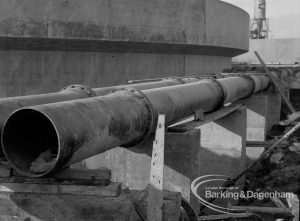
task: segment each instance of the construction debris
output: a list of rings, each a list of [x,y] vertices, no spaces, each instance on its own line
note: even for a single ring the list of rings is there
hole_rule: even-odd
[[[246,181],[245,190],[255,191],[256,192],[272,192],[276,191],[282,193],[287,193],[294,194],[293,198],[299,198],[300,190],[300,137],[298,137],[296,131],[296,136],[291,137],[285,144],[274,149],[274,150],[268,157],[261,161],[259,165],[246,174]],[[240,204],[244,206],[253,206],[262,208],[265,207],[274,207],[274,205],[279,206],[279,203],[288,207],[293,215],[297,215],[297,211],[287,202],[292,201],[296,201],[288,198],[284,199],[276,199],[276,203],[272,198],[260,200],[258,199],[244,199],[240,201]],[[279,219],[286,220],[290,220],[290,216],[282,214],[272,214],[274,215],[258,214],[261,216],[261,220],[274,220]],[[272,130],[271,134],[276,135],[272,138],[278,139],[278,133]],[[278,127],[274,127],[274,130],[278,129]],[[298,219],[292,219],[297,221]],[[280,130],[282,132],[281,127]]]
[[[300,143],[295,143],[297,142],[293,143],[293,145],[289,146],[289,151],[297,153],[300,153]]]
[[[299,119],[300,115],[300,112],[296,112],[294,113],[293,113],[289,115],[288,114],[288,119],[285,120],[280,122],[280,125],[285,125],[283,126],[288,125],[289,125],[294,122],[298,119]]]
[[[41,153],[36,159],[36,160],[31,163],[30,172],[37,173],[42,173],[46,171],[52,167],[55,163],[55,158],[53,158],[51,154],[51,150],[46,150],[46,151]]]

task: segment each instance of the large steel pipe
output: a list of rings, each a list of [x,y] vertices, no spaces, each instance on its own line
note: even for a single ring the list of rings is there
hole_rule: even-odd
[[[251,77],[233,77],[217,80],[205,80],[194,83],[147,90],[141,92],[137,91],[119,91],[106,96],[89,98],[22,108],[13,113],[6,122],[3,130],[2,139],[3,150],[7,159],[18,172],[28,176],[37,177],[45,175],[60,168],[74,163],[121,145],[134,145],[144,139],[155,130],[156,122],[156,117],[159,113],[166,115],[166,124],[169,125],[193,114],[197,109],[205,112],[214,110],[225,103],[249,96],[257,91],[267,89],[269,82],[268,78],[262,75]],[[42,162],[38,162],[42,156]]]
[[[169,86],[181,84],[194,82],[200,80],[195,78],[180,78],[170,77],[160,81],[143,83],[106,87],[89,89],[88,87],[81,85],[72,85],[65,88],[60,92],[44,94],[32,95],[4,98],[0,99],[0,135],[5,121],[12,112],[22,107],[51,103],[72,100],[86,98],[96,96],[102,96],[110,93],[117,90],[129,88],[133,88],[139,90],[144,90],[154,88],[164,87]],[[1,143],[0,146],[0,157],[4,155],[1,150]]]
[[[144,83],[115,86],[99,88],[90,89],[85,86],[81,85],[72,85],[65,88],[61,91],[54,93],[31,95],[14,97],[4,98],[0,98],[0,133],[4,122],[7,118],[11,112],[22,107],[44,104],[65,101],[86,98],[94,96],[101,96],[123,88],[133,88],[137,90],[143,90],[162,87],[194,82],[198,80],[194,78],[169,78],[161,81]]]

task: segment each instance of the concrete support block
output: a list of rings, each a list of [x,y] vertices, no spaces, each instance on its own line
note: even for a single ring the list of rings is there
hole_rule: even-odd
[[[193,130],[185,133],[166,133],[165,144],[165,155],[164,178],[164,189],[174,191],[181,192],[186,199],[190,201],[190,181],[198,176],[199,164],[197,157],[199,149],[200,131],[198,130]],[[153,140],[149,138],[149,141],[136,147],[128,148],[118,147],[96,156],[90,158],[82,162],[83,166],[90,169],[102,167],[105,165],[112,170],[112,180],[118,180],[123,183],[123,187],[129,187],[130,189],[141,190],[145,188],[149,182],[150,170],[152,151],[152,144]]]
[[[249,165],[252,162],[259,158],[260,155],[264,152],[265,148],[266,147],[247,147],[246,150],[247,159],[246,163]]]
[[[210,123],[203,125],[199,128],[201,132],[201,137],[200,142],[201,148],[198,153],[199,169],[199,175],[214,174],[219,174],[226,175],[231,177],[238,174],[240,172],[245,168],[245,157],[246,135],[246,107],[242,107],[237,110],[222,118]]]
[[[296,110],[296,111],[300,111],[300,89],[291,89],[289,90],[290,100],[292,104]]]
[[[270,131],[272,127],[280,121],[281,105],[281,99],[280,94],[272,89],[267,92],[260,94],[252,96],[249,98],[238,101],[237,103],[243,103],[247,108],[247,141],[265,141],[268,131]],[[246,151],[247,159],[251,161],[257,159],[261,154],[264,150],[264,147],[249,147]]]
[[[246,132],[247,130],[246,139],[248,141],[265,141],[267,133],[267,127],[268,117],[269,107],[268,109],[269,101],[268,96],[263,94],[258,94],[260,95],[254,95],[246,99],[240,100],[236,103],[241,103],[245,105],[247,109],[247,115],[246,119],[247,123],[247,127]],[[263,147],[253,148],[250,147],[246,148],[246,164],[249,164],[253,159],[257,159],[260,155],[264,149]]]
[[[246,130],[247,126],[246,117],[246,108],[242,107],[236,111],[216,121],[204,125],[200,127],[201,133],[201,137],[200,141],[201,145],[201,149],[198,153],[199,169],[199,176],[208,175],[225,175],[229,177],[234,177],[245,169],[246,157]],[[208,200],[211,198],[206,198],[206,191],[214,187],[218,188],[223,182],[216,181],[218,182],[209,182],[198,189],[198,193],[204,198]],[[228,199],[216,199],[214,202],[216,205],[226,207]],[[233,186],[238,187],[238,192],[242,189],[244,182],[244,178],[242,178]],[[232,199],[229,199],[233,205],[237,202]],[[211,210],[207,208],[206,212],[210,212]]]
[[[191,192],[190,187],[191,182],[196,178],[202,175],[211,174],[219,174],[233,176],[242,170],[245,166],[246,118],[246,109],[243,107],[238,110],[216,121],[204,125],[196,129],[183,133],[175,133],[167,132],[165,140],[165,155],[164,178],[164,189],[174,191],[181,192],[184,198],[188,200],[196,211],[199,211],[199,203],[196,198]],[[93,169],[101,167],[107,167],[112,170],[112,182],[123,182],[123,187],[127,186],[131,189],[136,189],[140,190],[145,188],[149,181],[149,176],[151,161],[153,139],[149,139],[149,141],[136,147],[128,148],[118,147],[101,154],[88,159],[74,166],[77,167],[83,167]]]
[[[267,129],[267,124],[268,118],[267,120],[268,112],[268,96],[266,95],[261,94],[259,95],[255,95],[250,97],[246,99],[240,100],[236,103],[241,103],[247,107],[247,136],[246,134],[247,141],[264,141],[266,137]]]

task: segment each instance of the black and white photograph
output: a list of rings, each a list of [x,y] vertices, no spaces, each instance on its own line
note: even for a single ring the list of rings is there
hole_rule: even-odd
[[[0,221],[299,221],[300,175],[300,0],[0,0]]]

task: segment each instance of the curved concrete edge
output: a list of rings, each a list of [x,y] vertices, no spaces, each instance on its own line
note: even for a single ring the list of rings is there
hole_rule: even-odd
[[[249,18],[244,11],[229,4],[215,0],[124,0],[113,1],[97,0],[67,0],[63,1],[47,0],[18,0],[12,1],[0,0],[1,5],[0,32],[1,41],[7,44],[3,49],[19,49],[34,50],[53,49],[61,47],[70,50],[82,50],[86,45],[89,51],[95,46],[100,50],[113,50],[121,45],[121,50],[139,52],[207,54],[211,47],[220,47],[220,55],[233,56],[243,53],[248,50],[248,34]],[[23,40],[24,46],[20,46]],[[105,47],[103,43],[110,46]],[[32,44],[33,39],[36,43]]]
[[[95,52],[99,51],[106,52],[133,53],[152,53],[175,54],[184,54],[207,55],[211,55],[229,57],[233,57],[247,52],[247,50],[235,48],[225,47],[210,45],[200,45],[182,44],[160,43],[136,42],[110,41],[102,41],[96,40],[92,41],[80,40],[63,39],[33,38],[22,38],[18,37],[10,38],[6,38],[0,37],[0,50],[28,50],[61,51],[88,51]]]
[[[248,13],[240,8],[224,2],[216,0],[206,0],[206,45],[212,45],[216,46],[237,48],[247,52],[249,48],[249,31],[250,17]]]
[[[222,0],[220,0],[220,4],[224,4],[228,5],[233,8],[236,8],[234,9],[240,11],[240,13],[244,14],[244,15],[249,17],[250,20],[250,16],[248,12],[241,8],[237,6],[227,2],[225,2]]]

